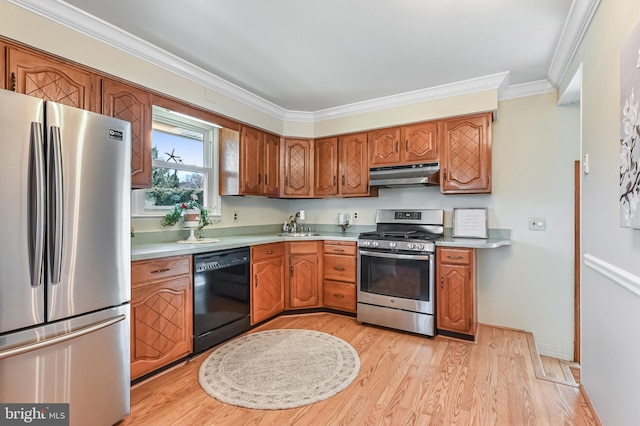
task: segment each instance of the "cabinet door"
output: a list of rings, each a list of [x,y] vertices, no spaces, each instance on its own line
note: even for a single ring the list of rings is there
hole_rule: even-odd
[[[189,275],[168,280],[157,282],[141,287],[133,288],[131,306],[132,315],[131,328],[131,379],[141,376],[188,355],[191,351],[192,325],[192,294]]]
[[[269,133],[264,133],[263,151],[264,161],[263,168],[262,191],[264,195],[271,196],[279,196],[279,190],[280,158],[280,137]]]
[[[449,120],[442,122],[442,136],[441,193],[491,193],[491,142],[490,121],[491,113],[479,115]]]
[[[369,140],[370,162],[371,167],[391,165],[400,163],[401,159],[400,148],[400,142],[401,130],[398,126],[394,128],[380,129],[369,132]]]
[[[285,306],[284,291],[284,256],[258,262],[252,265],[252,286],[251,309],[251,323],[256,324],[283,311]]]
[[[319,197],[338,195],[338,137],[332,137],[330,138],[318,139],[314,141],[315,149],[315,162],[314,166],[315,176],[315,195]]]
[[[289,259],[290,261],[289,282],[290,308],[306,308],[319,306],[321,302],[319,288],[317,254],[304,254],[300,255],[291,255]]]
[[[261,186],[262,179],[261,175],[262,167],[262,132],[256,129],[242,125],[240,136],[240,192],[244,195],[261,195],[262,191]]]
[[[284,139],[284,180],[283,195],[287,197],[313,197],[312,173],[313,155],[311,139]]]
[[[408,163],[432,162],[438,160],[437,122],[426,122],[405,126],[401,129],[403,134],[402,138],[404,145],[402,150],[403,156],[403,162]]]
[[[471,265],[439,264],[439,279],[437,293],[437,328],[449,331],[467,334],[473,334],[473,309],[471,275]]]
[[[132,153],[131,162],[131,187],[136,188],[147,188],[152,186],[152,109],[150,96],[148,92],[125,84],[107,79],[103,79],[102,84],[102,113],[106,115],[131,122],[131,149]]]
[[[369,195],[369,168],[367,142],[367,133],[359,133],[341,136],[339,141],[340,157],[340,179],[339,184],[340,190],[340,194],[346,196],[365,196]]]
[[[95,102],[96,98],[95,89],[99,78],[95,75],[69,64],[52,59],[48,57],[10,47],[7,51],[7,88],[25,94],[74,107],[92,111],[99,113],[99,109]]]

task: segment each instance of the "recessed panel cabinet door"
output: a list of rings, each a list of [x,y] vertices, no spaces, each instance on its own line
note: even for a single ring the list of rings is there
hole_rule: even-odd
[[[432,162],[438,160],[437,122],[427,122],[404,126],[402,130],[403,135],[402,139],[404,146],[402,151],[403,155],[403,162],[408,163]]]
[[[491,193],[491,142],[490,121],[491,113],[478,115],[443,121],[442,123],[441,193]]]
[[[275,258],[254,263],[252,266],[252,289],[251,312],[251,323],[256,324],[283,311],[285,306],[284,289],[284,257],[280,256]]]
[[[400,145],[401,130],[398,126],[393,128],[390,128],[374,130],[369,133],[370,167],[374,167],[398,164],[401,160]]]
[[[315,149],[315,195],[319,197],[338,195],[338,170],[339,166],[338,151],[338,137],[329,137],[331,138],[318,139],[314,141]]]
[[[148,188],[152,186],[152,109],[151,100],[148,92],[113,80],[103,79],[102,84],[102,113],[106,115],[131,122],[131,139],[132,144],[131,155],[131,188]]]
[[[340,179],[339,184],[340,190],[340,194],[346,196],[369,196],[369,169],[367,137],[367,133],[359,133],[357,134],[351,134],[340,137],[339,143],[340,155]]]
[[[320,296],[319,280],[318,279],[319,274],[317,254],[304,254],[300,255],[291,255],[289,259],[290,263],[289,289],[290,293],[290,308],[307,308],[320,306],[321,301]]]
[[[284,139],[284,148],[283,197],[313,197],[313,189],[312,180],[313,176],[312,169],[314,154],[312,150],[313,146],[312,140],[308,139]]]
[[[261,173],[262,167],[263,139],[261,131],[247,126],[242,126],[240,136],[240,177],[241,175],[240,190],[241,194],[246,195],[261,195],[262,191],[261,187],[262,179]]]
[[[57,61],[46,56],[33,53],[10,47],[7,51],[6,88],[21,93],[66,105],[99,113],[99,108],[96,104],[96,90],[98,79],[96,75],[60,61]]]
[[[264,133],[263,152],[264,161],[263,168],[262,191],[264,195],[277,197],[279,194],[280,156],[280,137],[276,135],[268,133]]]

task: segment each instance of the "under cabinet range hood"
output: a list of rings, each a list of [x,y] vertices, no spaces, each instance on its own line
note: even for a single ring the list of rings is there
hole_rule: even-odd
[[[439,176],[440,166],[439,162],[427,163],[404,165],[380,167],[370,168],[370,186],[387,187],[397,187],[439,185]]]

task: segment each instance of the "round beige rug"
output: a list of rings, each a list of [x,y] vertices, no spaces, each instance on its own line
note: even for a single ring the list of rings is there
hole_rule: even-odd
[[[243,407],[259,409],[287,409],[311,404],[329,398],[346,388],[357,376],[360,369],[360,362],[357,352],[346,342],[332,335],[316,331],[293,329],[283,329],[252,333],[234,340],[213,351],[202,364],[199,371],[199,382],[203,389],[211,396],[222,402]]]

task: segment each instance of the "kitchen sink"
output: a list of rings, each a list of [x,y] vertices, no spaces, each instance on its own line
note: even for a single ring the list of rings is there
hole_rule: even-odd
[[[319,233],[311,232],[297,232],[295,233],[279,233],[278,236],[287,237],[304,237],[317,236],[321,235]]]

